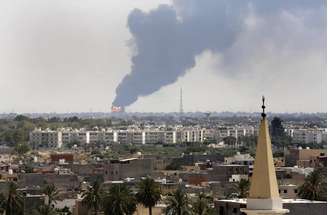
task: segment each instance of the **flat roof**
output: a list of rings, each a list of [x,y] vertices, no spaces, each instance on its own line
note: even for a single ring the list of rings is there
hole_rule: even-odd
[[[123,162],[129,161],[136,160],[139,158],[128,158],[126,159],[122,159],[118,161]]]
[[[305,199],[282,199],[283,203],[328,203],[324,201],[313,201]],[[246,204],[246,199],[222,199],[220,200],[214,200],[217,201],[228,202],[237,203]]]

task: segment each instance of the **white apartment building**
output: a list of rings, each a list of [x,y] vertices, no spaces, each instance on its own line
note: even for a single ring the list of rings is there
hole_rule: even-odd
[[[206,129],[198,128],[185,128],[180,131],[181,133],[181,142],[203,142],[205,139],[205,133]]]
[[[87,131],[89,138],[89,140],[87,142],[91,144],[100,143],[109,144],[114,142],[114,131],[112,130],[108,130],[102,129],[104,130]]]
[[[241,127],[241,126],[239,127],[219,127],[218,130],[218,137],[223,138],[230,136],[235,137],[237,140],[239,137],[246,136],[256,136],[258,131],[258,129],[253,127],[254,126],[247,126]]]
[[[327,133],[326,129],[322,128],[309,129],[303,128],[299,129],[295,129],[291,128],[293,129],[286,129],[288,135],[292,137],[292,142],[297,143],[303,143],[307,144],[312,143],[318,143],[316,144],[322,143],[322,142],[327,140]]]
[[[34,148],[45,147],[59,148],[63,145],[74,144],[78,144],[82,145],[99,143],[106,144],[114,143],[123,144],[173,144],[187,142],[203,142],[205,138],[205,129],[195,128],[182,128],[171,130],[164,130],[156,128],[137,129],[117,130],[107,129],[95,130],[75,129],[63,128],[55,131],[48,129],[43,130],[39,129],[36,129],[30,133],[30,137],[29,142]]]
[[[75,129],[77,130],[63,130],[58,132],[61,133],[62,139],[62,144],[72,144],[70,143],[88,144],[89,142],[89,132],[83,130],[79,130]],[[57,146],[60,147],[62,146]]]
[[[55,131],[48,129],[45,130],[37,129],[35,130],[29,134],[29,138],[32,148],[53,148],[60,147],[62,144],[62,139],[61,132]]]
[[[142,129],[135,127],[124,130],[115,130],[111,128],[93,129],[95,130],[76,129],[64,128],[56,130],[44,129],[46,130],[36,129],[30,133],[30,144],[34,147],[61,147],[62,145],[73,144],[78,144],[82,145],[87,144],[94,144],[98,143],[107,144],[115,143],[122,144],[173,144],[189,142],[198,142],[202,143],[207,139],[220,139],[229,136],[233,136],[237,138],[244,136],[256,135],[256,129],[252,127],[221,127],[217,129],[208,129],[197,127],[177,127],[166,129],[155,127],[149,127]]]

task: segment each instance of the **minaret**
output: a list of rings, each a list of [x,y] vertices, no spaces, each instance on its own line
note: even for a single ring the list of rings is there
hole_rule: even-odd
[[[272,152],[270,134],[269,136],[268,122],[265,111],[265,99],[266,98],[262,97],[262,107],[263,111],[261,115],[262,117],[260,124],[258,140],[257,141],[256,155],[255,160],[253,174],[251,180],[251,185],[248,199],[247,200],[247,208],[240,210],[249,215],[270,214],[284,214],[290,211],[286,209],[283,209],[282,200],[279,195],[278,187],[273,159]]]

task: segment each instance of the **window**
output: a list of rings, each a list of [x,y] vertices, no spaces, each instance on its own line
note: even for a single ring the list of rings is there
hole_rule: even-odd
[[[298,190],[296,189],[294,189],[294,193],[298,193]]]
[[[224,215],[224,208],[225,207],[221,206],[219,208],[219,215]]]
[[[284,193],[287,193],[287,190],[285,188]]]

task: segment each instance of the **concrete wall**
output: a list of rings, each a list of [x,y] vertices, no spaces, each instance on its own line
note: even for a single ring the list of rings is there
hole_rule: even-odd
[[[138,179],[138,178],[146,176],[151,175],[153,171],[153,159],[134,159],[132,160],[123,161],[119,161],[116,163],[110,163],[105,166],[105,172],[104,179],[107,180],[121,180],[129,177]]]
[[[284,202],[283,207],[290,210],[291,211],[287,214],[290,215],[321,215],[326,214],[327,210],[327,203],[325,202],[323,203],[285,203]]]
[[[289,209],[289,211],[288,215],[321,215],[326,214],[327,208],[327,203],[325,202],[302,202],[304,203],[298,202],[299,203],[292,202],[294,203],[283,203],[283,208],[288,209]],[[240,212],[240,208],[245,208],[247,204],[233,201],[215,201],[215,206],[216,214],[219,215],[244,215],[244,213]]]

